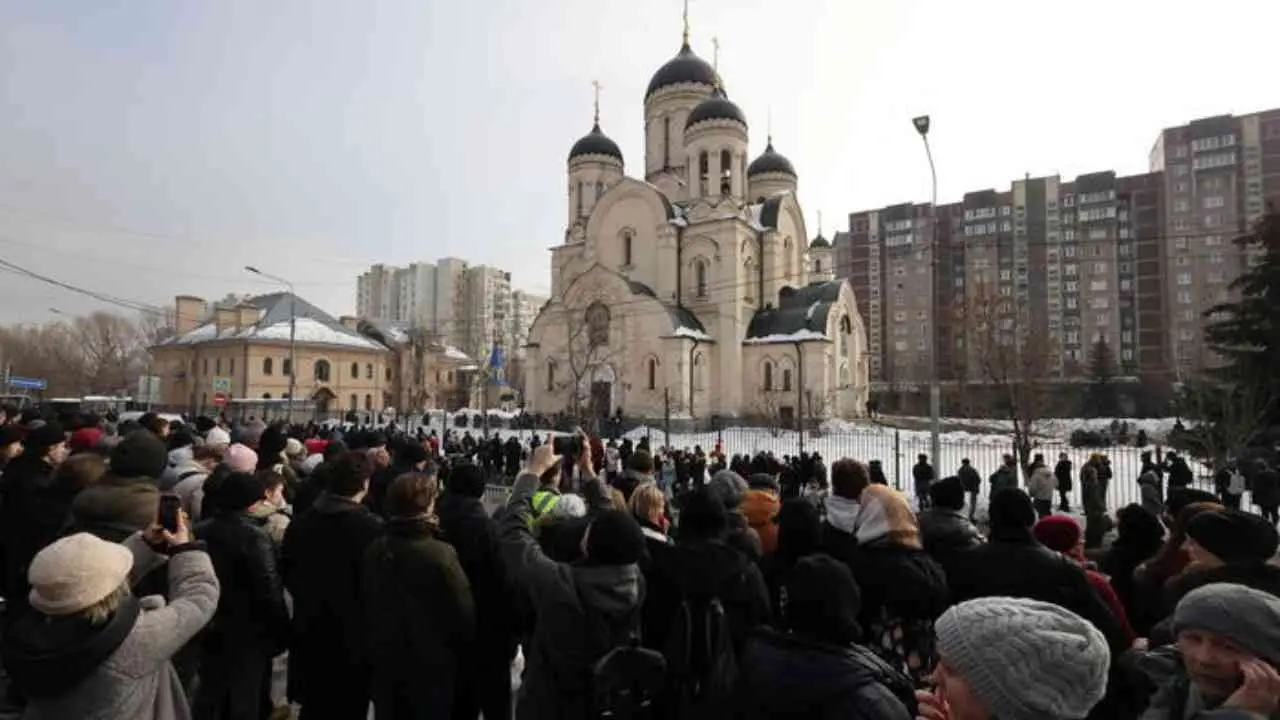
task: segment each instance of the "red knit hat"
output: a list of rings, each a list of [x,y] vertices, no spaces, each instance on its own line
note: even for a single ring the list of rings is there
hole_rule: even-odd
[[[1072,553],[1081,541],[1082,531],[1080,524],[1075,518],[1068,515],[1049,515],[1038,520],[1033,528],[1034,537],[1042,544],[1052,550],[1063,553]]]
[[[69,438],[68,443],[71,452],[75,453],[86,452],[95,449],[98,445],[102,437],[103,433],[101,429],[96,427],[82,427],[72,432]]]

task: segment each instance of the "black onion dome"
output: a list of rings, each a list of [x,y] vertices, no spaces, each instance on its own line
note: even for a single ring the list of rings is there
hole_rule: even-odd
[[[797,174],[791,162],[785,156],[776,152],[770,140],[763,154],[752,161],[748,167],[747,172],[748,177],[769,173],[783,173],[795,178]]]
[[[745,127],[747,123],[745,115],[737,105],[728,99],[721,88],[718,87],[712,95],[694,107],[687,118],[685,128],[687,129],[702,121],[723,119],[739,122]]]
[[[646,100],[655,93],[664,88],[680,84],[700,84],[708,86],[716,86],[717,74],[713,67],[694,53],[686,41],[676,56],[659,68],[650,81],[645,96]]]
[[[812,240],[809,246],[810,249],[831,249],[831,244],[820,232],[818,236]]]
[[[614,157],[621,162],[623,158],[620,148],[615,142],[604,134],[597,123],[588,134],[579,139],[572,147],[568,157],[570,161],[577,157],[591,155],[604,155]]]

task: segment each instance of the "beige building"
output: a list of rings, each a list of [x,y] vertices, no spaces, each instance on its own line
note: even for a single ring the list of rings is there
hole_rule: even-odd
[[[393,381],[392,396],[394,407],[406,413],[417,414],[430,410],[453,410],[478,405],[476,375],[481,368],[475,360],[454,346],[443,343],[436,335],[422,328],[411,328],[400,325],[379,325],[367,320],[361,320],[357,326],[361,334],[391,348],[391,363]]]
[[[283,292],[251,297],[234,306],[208,303],[197,297],[180,296],[175,299],[175,336],[153,348],[155,374],[162,376],[161,405],[190,408],[197,412],[214,412],[222,400],[227,405],[267,406],[264,402],[289,398],[291,372],[297,370],[296,393],[298,400],[321,415],[334,415],[349,411],[379,411],[395,403],[393,353],[387,346],[358,332],[353,319],[338,320],[306,301]],[[291,317],[295,319],[296,369],[290,366]]]
[[[692,52],[686,43],[651,79],[644,99],[645,141],[644,180],[625,176],[622,152],[596,125],[572,147],[568,159],[565,242],[551,249],[551,296],[529,330],[525,388],[528,409],[542,413],[569,412],[597,417],[619,411],[631,416],[659,418],[669,406],[672,415],[692,418],[766,416],[784,421],[797,415],[850,417],[863,412],[867,396],[866,335],[850,285],[830,279],[832,249],[825,239],[810,246],[796,192],[797,176],[792,164],[768,143],[763,154],[749,162],[748,124],[742,110],[728,99],[715,69]]]

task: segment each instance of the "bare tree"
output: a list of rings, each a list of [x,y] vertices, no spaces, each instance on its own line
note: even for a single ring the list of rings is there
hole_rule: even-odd
[[[986,385],[991,394],[996,414],[1006,417],[1012,425],[1014,451],[1024,471],[1029,467],[1033,450],[1037,443],[1037,428],[1043,419],[1051,416],[1055,395],[1049,382],[1059,351],[1056,342],[1043,329],[1032,323],[1027,307],[985,283],[978,282],[961,307],[971,379]]]
[[[773,436],[777,436],[783,429],[787,429],[786,419],[781,411],[782,406],[780,392],[774,390],[766,389],[760,391],[754,404],[754,409],[760,421],[764,423]]]
[[[613,332],[613,318],[609,315],[607,306],[597,300],[584,309],[561,307],[560,320],[566,330],[566,341],[562,347],[552,348],[549,357],[556,367],[564,369],[564,374],[555,378],[554,390],[566,394],[565,412],[575,421],[589,420],[585,411],[589,409],[591,387],[589,380],[598,368],[609,363],[621,354],[620,340]]]

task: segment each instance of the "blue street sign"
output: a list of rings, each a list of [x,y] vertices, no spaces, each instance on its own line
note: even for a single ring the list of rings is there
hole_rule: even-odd
[[[30,390],[44,390],[48,387],[46,380],[42,378],[31,378],[11,376],[8,383],[9,387]]]

